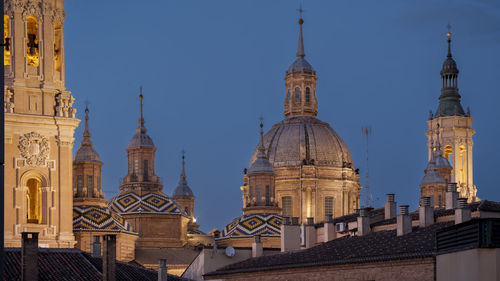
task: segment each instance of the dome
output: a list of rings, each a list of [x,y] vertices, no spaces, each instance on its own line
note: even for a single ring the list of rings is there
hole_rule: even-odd
[[[349,167],[353,168],[351,155],[347,147],[341,138],[328,124],[313,117],[292,117],[284,120],[276,124],[268,131],[264,137],[264,144],[270,161],[274,167],[301,166],[305,160],[311,162],[318,166],[325,166],[341,168],[344,167]],[[251,159],[251,166],[257,160],[258,146],[255,150]]]
[[[145,133],[139,132],[135,134],[130,141],[128,146],[130,147],[137,146],[154,146],[153,140]]]
[[[99,156],[97,152],[94,150],[92,146],[90,146],[82,145],[76,153],[74,159],[74,161],[101,161]]]
[[[274,214],[252,214],[250,215],[243,215],[236,218],[226,226],[223,230],[221,239],[233,237],[241,237],[258,235],[265,236],[273,236],[280,237],[281,232],[280,230],[283,220],[281,216]]]
[[[456,62],[455,61],[451,56],[448,56],[444,62],[442,67],[441,74],[457,74],[459,73]]]
[[[122,216],[117,213],[105,208],[94,206],[73,206],[73,231],[107,231],[126,232],[136,234],[130,225]]]
[[[129,193],[124,193],[117,196],[112,199],[109,204],[109,208],[113,211],[120,214],[126,214],[149,213],[161,214],[182,215],[187,216],[177,205],[175,202],[166,195],[160,192],[150,192],[140,195],[134,192],[127,192]]]
[[[267,158],[257,158],[252,164],[248,170],[248,174],[261,173],[273,173],[274,171],[272,164],[271,164]]]
[[[446,182],[444,178],[434,169],[431,169],[426,173],[421,182],[421,185],[434,184],[446,184]]]
[[[300,72],[315,74],[315,72],[313,68],[309,62],[305,59],[302,57],[298,57],[294,62],[288,69],[286,73],[288,76],[288,74],[297,73],[302,73]]]
[[[183,184],[179,183],[179,184],[176,188],[173,193],[173,197],[194,197],[194,194],[190,187],[186,184],[188,183],[186,181],[185,184]]]
[[[435,157],[435,168],[439,169],[441,168],[445,168],[452,169],[452,168],[449,162],[446,158],[441,155],[439,155]]]

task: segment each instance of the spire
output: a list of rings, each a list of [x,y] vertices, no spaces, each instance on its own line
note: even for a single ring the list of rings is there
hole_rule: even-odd
[[[89,131],[89,127],[88,122],[89,118],[88,114],[89,112],[88,105],[88,101],[86,101],[85,116],[85,128],[83,134],[83,140],[81,144],[82,146],[85,145],[91,146],[92,144],[91,140],[90,139],[91,135]]]
[[[140,93],[139,97],[140,103],[140,117],[138,121],[138,127],[136,131],[138,133],[146,133],[147,130],[146,129],[144,125],[145,122],[143,116],[143,103],[142,86],[140,86]]]
[[[452,37],[451,29],[451,25],[449,24],[447,25],[448,31],[448,33],[446,35],[448,39],[447,38],[448,46],[448,51],[447,58],[452,58],[451,49],[451,35]]]
[[[264,142],[263,135],[263,118],[262,116],[259,118],[260,122],[260,141],[259,152],[257,156],[259,158],[267,158],[267,156],[265,152]]]
[[[192,191],[188,185],[186,178],[185,167],[185,152],[186,151],[182,150],[182,168],[178,185],[174,191],[173,196],[176,197],[194,197],[194,195]]]
[[[257,158],[252,164],[248,170],[248,174],[257,173],[274,173],[273,167],[269,160],[265,151],[264,141],[263,130],[263,117],[260,117],[260,143],[258,149]]]
[[[296,56],[299,57],[303,58],[305,55],[303,39],[303,35],[302,26],[304,22],[304,21],[302,18],[302,14],[304,10],[303,11],[302,6],[301,3],[299,9],[296,10],[298,11],[300,17],[298,22],[300,26],[299,36],[298,47],[297,51]]]

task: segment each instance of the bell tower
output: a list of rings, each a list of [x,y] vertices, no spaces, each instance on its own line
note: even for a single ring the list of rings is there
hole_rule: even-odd
[[[435,113],[430,112],[429,120],[427,122],[429,128],[426,134],[428,138],[428,150],[429,160],[431,160],[433,151],[432,141],[440,138],[444,156],[452,165],[451,181],[457,183],[460,197],[468,198],[469,203],[480,200],[476,197],[477,189],[473,182],[473,142],[472,137],[475,132],[472,128],[473,119],[468,108],[466,113],[461,104],[458,86],[458,75],[459,71],[456,63],[452,56],[451,47],[451,39],[452,35],[450,31],[447,34],[448,52],[440,73],[442,82],[441,94],[439,98],[439,105]]]
[[[39,232],[40,244],[44,247],[73,247],[75,242],[72,230],[72,152],[74,137],[74,131],[80,121],[75,116],[76,111],[73,107],[74,97],[65,89],[64,66],[64,20],[65,16],[63,0],[33,0],[23,1],[5,0],[4,25],[5,100],[4,104],[5,120],[5,202],[5,247],[21,247],[21,232]]]

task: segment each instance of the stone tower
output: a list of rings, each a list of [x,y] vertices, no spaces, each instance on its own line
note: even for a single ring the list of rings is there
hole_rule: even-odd
[[[439,99],[439,105],[434,115],[431,110],[428,122],[428,130],[426,134],[428,138],[428,156],[431,160],[433,150],[431,143],[437,141],[438,130],[441,134],[441,142],[443,146],[444,157],[449,160],[453,168],[451,177],[451,181],[457,183],[460,197],[468,198],[469,202],[480,200],[476,196],[477,189],[473,182],[473,142],[472,137],[475,132],[472,128],[473,119],[470,115],[470,110],[464,111],[460,101],[461,97],[458,90],[458,75],[459,71],[451,52],[451,38],[452,34],[447,32],[448,52],[447,57],[443,64],[441,72],[442,87]]]
[[[107,207],[107,200],[104,199],[104,193],[102,192],[101,181],[102,162],[98,154],[94,149],[91,141],[91,137],[88,124],[89,117],[88,116],[89,111],[87,107],[85,110],[85,127],[83,135],[83,140],[79,149],[75,155],[73,163],[73,199],[74,205],[91,205],[103,207]]]
[[[5,96],[5,191],[5,247],[21,247],[21,232],[39,232],[40,246],[45,247],[73,247],[75,242],[72,230],[72,152],[74,137],[74,131],[80,121],[75,118],[76,110],[72,107],[74,99],[65,87],[64,68],[64,20],[65,16],[63,0],[37,0],[23,1],[5,0],[4,28]]]

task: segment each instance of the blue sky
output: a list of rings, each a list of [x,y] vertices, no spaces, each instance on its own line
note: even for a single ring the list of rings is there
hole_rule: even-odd
[[[195,214],[204,231],[222,227],[241,214],[242,169],[248,166],[252,152],[259,140],[258,116],[263,115],[266,129],[283,119],[284,73],[295,58],[298,35],[298,1],[282,0],[224,1],[220,0],[204,1],[86,1],[66,0],[65,31],[66,85],[76,99],[77,117],[83,119],[86,98],[90,101],[90,127],[94,146],[103,160],[103,188],[108,200],[119,192],[119,180],[127,173],[127,159],[125,149],[137,126],[139,85],[143,86],[146,127],[156,146],[156,174],[161,177],[165,193],[170,195],[177,185],[181,167],[181,150],[185,148],[187,179],[196,196]],[[429,109],[436,110],[441,86],[439,73],[446,54],[446,25],[451,22],[453,37],[453,55],[460,69],[459,86],[464,108],[470,106],[476,132],[474,139],[474,181],[481,199],[500,201],[500,191],[497,187],[495,172],[500,154],[497,148],[500,137],[500,92],[500,2],[492,0],[404,1],[398,0],[356,1],[304,0],[303,5],[306,58],[318,72],[317,94],[319,105],[318,118],[329,123],[345,141],[352,153],[355,165],[365,175],[365,145],[361,133],[361,126],[369,125],[374,129],[370,144],[370,184],[376,206],[382,206],[386,193],[396,193],[396,202],[417,207],[420,181],[427,162],[425,130]],[[75,152],[79,146],[84,123],[76,131]]]

